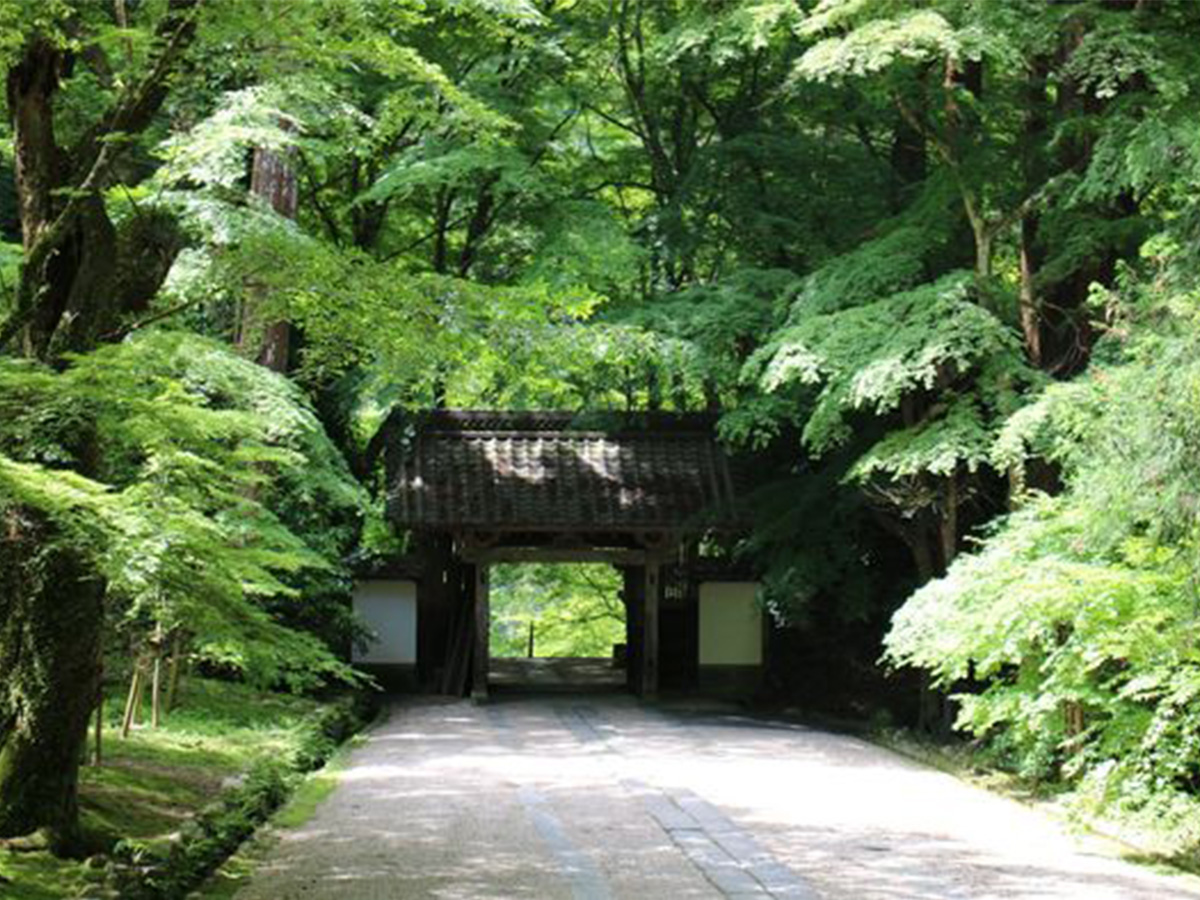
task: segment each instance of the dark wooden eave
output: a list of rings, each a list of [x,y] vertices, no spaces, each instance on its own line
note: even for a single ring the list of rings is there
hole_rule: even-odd
[[[570,413],[441,411],[424,416],[407,451],[397,456],[389,494],[389,515],[398,526],[414,530],[502,534],[545,532],[567,534],[693,532],[736,529],[738,522],[735,485],[725,455],[714,436],[712,416],[644,414],[584,418]]]

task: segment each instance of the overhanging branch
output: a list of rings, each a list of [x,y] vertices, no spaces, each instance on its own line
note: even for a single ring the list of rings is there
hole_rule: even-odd
[[[4,349],[22,329],[32,321],[52,298],[51,292],[35,289],[42,281],[43,268],[63,246],[71,232],[71,227],[87,201],[99,193],[112,167],[128,144],[130,135],[143,131],[166,98],[166,80],[182,52],[194,38],[196,27],[195,12],[200,0],[171,0],[168,14],[159,28],[160,35],[166,38],[165,46],[144,78],[124,93],[112,112],[82,138],[73,155],[83,160],[91,158],[86,174],[76,187],[69,189],[67,202],[51,223],[41,231],[29,249],[23,265],[17,299],[17,308],[0,327],[0,350]]]

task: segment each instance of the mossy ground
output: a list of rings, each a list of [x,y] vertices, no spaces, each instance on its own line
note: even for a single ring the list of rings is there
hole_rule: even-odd
[[[166,841],[193,813],[215,799],[227,780],[247,772],[257,761],[296,752],[304,732],[304,720],[319,706],[312,700],[258,691],[236,684],[189,677],[181,685],[176,708],[158,730],[139,726],[126,740],[117,736],[122,700],[115,691],[106,704],[102,766],[85,765],[80,771],[80,796],[83,826],[100,846],[125,838]],[[17,853],[0,850],[0,894],[7,900],[49,900],[75,895],[88,879],[89,869],[81,862],[56,859],[45,852]]]

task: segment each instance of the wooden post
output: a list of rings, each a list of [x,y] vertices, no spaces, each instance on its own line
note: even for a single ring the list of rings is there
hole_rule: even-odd
[[[151,727],[159,728],[161,720],[161,684],[163,645],[163,635],[161,623],[156,625],[152,640],[154,656],[153,657],[151,687]]]
[[[154,655],[151,683],[151,727],[157,729],[161,723],[161,662],[162,656],[160,648]]]
[[[483,702],[488,699],[488,684],[490,645],[489,566],[487,562],[480,561],[475,567],[475,642],[472,693],[474,701]]]
[[[173,710],[175,705],[180,669],[180,658],[182,650],[182,640],[180,631],[176,630],[173,635],[171,659],[169,665],[168,685],[165,706],[165,713],[169,716]]]
[[[643,565],[622,566],[622,600],[625,606],[626,668],[626,685],[631,694],[640,695],[642,687],[642,670],[643,598],[645,591],[645,574]]]
[[[121,735],[123,739],[128,737],[130,731],[136,715],[136,709],[142,688],[141,678],[142,674],[141,660],[140,655],[134,663],[129,693],[122,720]]]
[[[95,744],[93,760],[93,764],[98,767],[102,765],[102,743],[104,700],[103,670],[100,677],[96,703],[95,724]]]
[[[131,724],[141,725],[142,721],[142,707],[144,699],[146,678],[148,667],[148,663],[146,659],[139,657],[138,664],[138,671],[137,690],[134,697],[134,703],[132,715]]]
[[[652,699],[657,696],[659,684],[659,586],[660,566],[657,560],[648,560],[645,567],[645,588],[642,606],[643,615],[641,664],[642,668],[641,693],[644,698]]]

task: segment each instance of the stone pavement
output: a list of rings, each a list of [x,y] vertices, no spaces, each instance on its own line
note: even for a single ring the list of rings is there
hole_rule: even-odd
[[[490,660],[489,687],[493,693],[530,691],[545,692],[559,691],[567,693],[611,693],[623,690],[626,680],[626,669],[622,666],[614,666],[610,658],[539,657],[535,658],[494,658]]]
[[[401,700],[351,756],[337,789],[305,826],[284,832],[238,900],[550,898],[665,900],[696,898],[835,898],[839,900],[942,900],[1005,898],[1171,900],[1200,897],[1200,880],[1159,874],[1116,860],[1100,841],[1074,839],[1042,814],[855,739],[730,713],[643,706],[625,696],[510,696],[481,707],[461,700]]]

